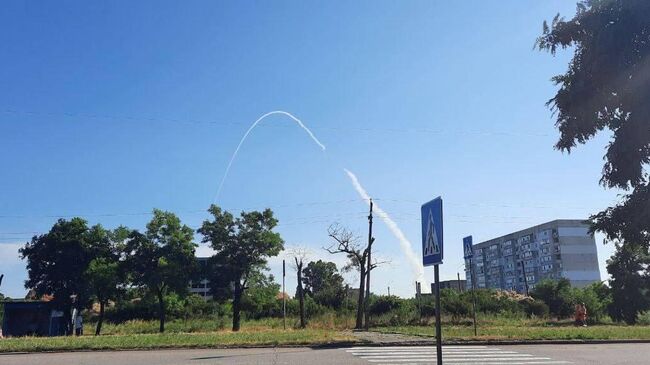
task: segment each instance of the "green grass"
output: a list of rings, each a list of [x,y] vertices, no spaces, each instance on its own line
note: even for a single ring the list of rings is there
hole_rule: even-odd
[[[166,333],[200,333],[220,331],[230,329],[232,325],[232,320],[228,317],[205,317],[207,318],[187,319],[177,319],[166,322],[165,327]],[[154,320],[133,320],[118,324],[104,322],[102,329],[102,335],[158,334],[159,322]],[[354,318],[350,316],[339,315],[331,313],[320,315],[308,320],[308,327],[311,329],[328,330],[342,330],[349,329],[354,326]],[[280,318],[266,318],[258,320],[243,320],[241,326],[242,330],[255,331],[263,331],[271,329],[283,329],[283,320]],[[288,317],[286,323],[288,328],[297,328],[300,320],[296,317]],[[84,334],[94,334],[96,324],[87,322],[84,326]]]
[[[149,349],[176,348],[207,348],[230,347],[261,346],[320,345],[335,343],[354,342],[355,338],[349,333],[339,331],[314,329],[298,330],[291,329],[286,331],[268,329],[263,331],[257,330],[243,330],[239,332],[224,331],[200,333],[179,333],[95,336],[39,338],[35,337],[19,338],[7,338],[0,341],[0,352],[31,352],[85,350],[108,350]]]
[[[444,340],[584,340],[608,340],[639,339],[650,340],[650,326],[630,326],[615,324],[602,324],[585,327],[576,327],[569,321],[519,320],[511,319],[495,320],[479,320],[478,336],[474,337],[474,331],[470,321],[459,324],[443,323],[442,335]],[[375,331],[382,332],[399,333],[408,335],[427,336],[435,337],[435,327],[431,324],[424,326],[391,326],[374,328]]]

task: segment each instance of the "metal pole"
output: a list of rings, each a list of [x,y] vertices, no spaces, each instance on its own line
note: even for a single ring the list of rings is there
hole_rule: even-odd
[[[283,306],[283,327],[286,331],[286,299],[285,282],[286,270],[285,261],[283,258],[283,273],[282,286]]]
[[[370,204],[368,220],[369,224],[368,243],[367,273],[366,276],[366,296],[364,305],[365,313],[365,330],[368,331],[369,329],[369,310],[370,288],[370,275],[372,268],[371,253],[374,240],[372,236],[373,212],[373,202],[370,198]]]
[[[477,335],[477,327],[476,310],[476,306],[475,285],[475,278],[474,269],[473,258],[470,258],[470,273],[472,285],[471,292],[472,292],[473,312],[473,318],[474,332],[475,338]]]
[[[434,267],[435,294],[435,304],[436,308],[435,312],[436,322],[436,344],[437,364],[440,365],[442,364],[442,352],[441,329],[441,315],[440,294],[439,271],[439,266],[437,263]]]

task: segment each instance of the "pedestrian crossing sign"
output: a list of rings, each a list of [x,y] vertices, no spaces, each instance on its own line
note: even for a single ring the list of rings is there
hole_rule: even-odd
[[[421,209],[422,233],[422,245],[423,265],[426,266],[441,264],[443,257],[443,233],[442,210],[442,199],[439,197],[423,205]]]

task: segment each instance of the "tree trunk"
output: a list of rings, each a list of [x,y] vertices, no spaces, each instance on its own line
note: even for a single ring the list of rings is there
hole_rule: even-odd
[[[362,329],[363,327],[364,306],[365,300],[364,301],[365,295],[365,286],[366,270],[365,265],[360,265],[360,276],[359,293],[356,318],[355,329]]]
[[[158,291],[159,311],[159,319],[160,323],[159,332],[162,333],[165,331],[165,310],[163,293],[162,289]]]
[[[300,315],[300,328],[305,328],[306,326],[305,320],[304,305],[304,292],[302,284],[302,261],[301,263],[298,267],[297,273],[298,287],[299,307]]]
[[[103,323],[105,306],[105,301],[101,299],[99,300],[100,308],[99,315],[95,333],[95,336],[99,336],[101,332],[101,328]]]
[[[236,332],[240,330],[240,318],[241,302],[242,290],[240,281],[236,279],[235,283],[233,303],[233,320],[232,331]]]
[[[74,334],[74,327],[72,321],[72,315],[71,311],[73,310],[73,306],[71,305],[69,306],[65,306],[64,312],[65,332],[66,336],[70,336]]]

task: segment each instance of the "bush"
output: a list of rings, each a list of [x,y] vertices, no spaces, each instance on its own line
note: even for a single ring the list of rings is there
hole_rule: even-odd
[[[374,299],[370,304],[369,309],[369,314],[375,316],[379,316],[400,308],[403,300],[395,296],[380,296],[375,298],[371,298],[371,300]]]
[[[650,311],[646,311],[639,313],[637,316],[637,324],[644,325],[650,325]]]
[[[545,280],[538,283],[532,291],[531,296],[536,299],[541,300],[548,305],[550,313],[560,318],[566,318],[571,316],[574,312],[574,307],[576,300],[574,296],[575,292],[571,287],[570,280],[563,278],[557,281],[549,280]]]
[[[543,317],[547,317],[549,313],[549,308],[547,304],[540,300],[536,299],[525,299],[520,302],[524,311],[528,316]]]
[[[446,314],[451,316],[454,323],[458,322],[461,318],[468,317],[472,312],[472,306],[471,301],[469,301],[457,291],[452,289],[443,289],[441,292],[441,303],[442,313]]]

